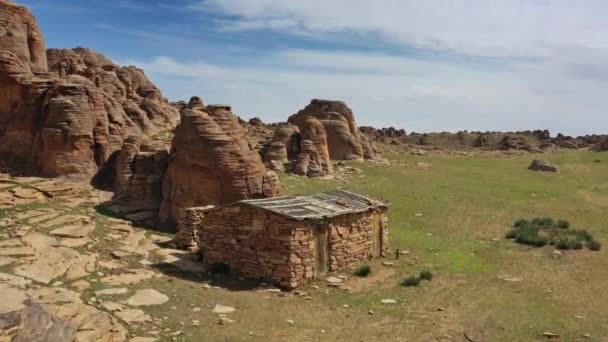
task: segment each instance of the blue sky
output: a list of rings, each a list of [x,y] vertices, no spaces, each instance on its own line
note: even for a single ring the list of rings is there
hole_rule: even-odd
[[[352,106],[360,125],[393,126],[411,131],[518,130],[544,128],[573,135],[608,132],[608,2],[601,0],[446,0],[428,1],[406,0],[124,0],[104,1],[78,0],[16,0],[30,7],[42,27],[48,47],[86,46],[101,52],[120,64],[133,64],[142,67],[170,100],[187,99],[193,95],[201,96],[207,103],[229,103],[244,118],[258,116],[267,121],[282,121],[316,97],[344,100]]]

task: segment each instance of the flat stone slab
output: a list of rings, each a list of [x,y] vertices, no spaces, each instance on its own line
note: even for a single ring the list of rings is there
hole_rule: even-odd
[[[142,290],[138,290],[133,296],[128,299],[126,303],[131,306],[139,306],[160,305],[165,303],[169,301],[169,297],[164,294],[157,291],[153,289],[146,289]]]
[[[0,283],[0,292],[2,295],[2,299],[0,302],[0,315],[20,310],[26,306],[24,304],[27,299],[27,297],[24,291],[18,289],[5,284]]]
[[[99,256],[96,252],[92,254],[87,254],[79,255],[74,261],[67,271],[66,275],[66,279],[71,280],[82,278],[87,276],[91,273],[95,271],[95,266],[96,262]]]
[[[114,313],[115,315],[127,323],[142,322],[150,321],[151,317],[144,312],[143,310],[137,309],[132,309],[128,310],[118,311]]]
[[[81,247],[88,244],[92,241],[90,238],[86,237],[82,238],[64,238],[59,241],[59,242],[62,246],[74,248],[79,247]]]
[[[0,273],[0,284],[3,284],[8,285],[12,287],[16,287],[22,289],[31,284],[32,282],[31,280],[18,276],[6,273]]]
[[[112,312],[115,311],[121,311],[125,309],[125,306],[121,304],[114,302],[108,301],[106,301],[102,303],[102,306],[107,310]]]
[[[227,314],[235,312],[236,310],[235,308],[218,304],[217,303],[212,311],[212,313],[221,314]]]
[[[33,262],[19,266],[14,269],[15,274],[28,278],[41,283],[48,284],[53,279],[64,274],[68,270],[79,254],[78,252],[72,249],[64,247],[51,247],[43,250]]]
[[[45,228],[50,228],[54,226],[63,225],[70,225],[78,223],[83,224],[91,223],[91,219],[89,217],[80,215],[62,215],[45,222],[39,225],[40,227]]]
[[[101,290],[95,292],[96,296],[113,295],[127,294],[128,290],[127,288],[111,288],[107,289]]]
[[[38,304],[54,304],[77,303],[82,303],[80,297],[80,293],[63,288],[57,287],[53,287],[49,288],[45,287],[43,287],[36,289],[31,289],[26,291],[28,295],[32,301]]]
[[[331,284],[339,284],[343,282],[344,280],[341,278],[331,276],[333,277],[327,277],[326,281]]]
[[[35,232],[31,232],[20,239],[28,245],[38,250],[43,250],[50,247],[54,247],[59,246],[58,242],[55,238],[39,233]]]
[[[13,247],[22,247],[23,245],[20,239],[16,238],[12,238],[14,239],[11,239],[0,241],[0,248]]]
[[[9,265],[17,261],[19,259],[8,257],[0,257],[0,267],[3,266]]]
[[[101,279],[101,282],[110,285],[123,285],[132,284],[140,282],[144,280],[153,278],[158,275],[154,272],[149,270],[143,269],[129,269],[126,273],[115,275],[108,276]]]
[[[392,299],[382,299],[381,302],[383,304],[397,304],[398,302],[396,300]]]
[[[514,276],[499,276],[499,280],[500,279],[504,281],[511,282],[522,282],[523,280],[523,278],[522,277]]]
[[[53,230],[49,233],[52,235],[65,238],[83,238],[88,236],[95,230],[95,226],[91,225],[72,225]]]
[[[34,248],[30,247],[11,247],[7,248],[0,248],[0,256],[17,257],[29,257],[34,256],[36,255],[36,251]]]

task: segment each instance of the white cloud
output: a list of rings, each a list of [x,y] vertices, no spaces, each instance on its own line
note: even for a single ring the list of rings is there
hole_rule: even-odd
[[[494,130],[518,130],[544,128],[571,134],[601,133],[608,125],[608,118],[605,114],[607,85],[605,79],[597,79],[597,70],[608,73],[605,63],[606,55],[601,51],[582,51],[584,69],[576,62],[582,59],[577,53],[542,62],[514,62],[498,65],[492,65],[421,59],[387,55],[307,50],[287,50],[278,52],[262,61],[254,61],[241,65],[222,66],[201,60],[185,62],[161,56],[151,61],[125,61],[120,64],[135,64],[146,70],[171,99],[186,99],[191,95],[200,95],[208,102],[232,104],[236,111],[246,117],[259,116],[268,121],[283,121],[315,97],[345,100],[350,104],[362,125],[402,127],[409,131],[433,131],[445,129]]]
[[[378,33],[390,42],[438,51],[448,51],[471,56],[510,57],[545,57],[558,55],[561,49],[579,47],[608,48],[608,22],[605,18],[608,11],[608,2],[601,0],[574,1],[570,0],[460,0],[430,1],[408,0],[329,0],[317,1],[295,0],[207,0],[197,3],[194,8],[226,14],[236,19],[221,22],[225,30],[265,29],[298,32],[306,31],[315,33],[358,32]]]

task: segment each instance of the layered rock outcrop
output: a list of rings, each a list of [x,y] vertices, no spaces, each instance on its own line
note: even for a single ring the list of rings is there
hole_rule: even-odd
[[[114,152],[120,149],[125,138],[130,135],[150,134],[175,127],[179,118],[177,110],[168,104],[159,91],[146,77],[142,71],[134,67],[118,67],[103,55],[84,48],[69,50],[49,49],[47,55],[42,34],[35,19],[27,9],[7,1],[0,1],[0,131],[0,159],[11,167],[48,176],[56,176],[68,174],[94,174]]]
[[[327,135],[329,155],[331,159],[336,160],[371,159],[376,157],[371,146],[363,146],[369,144],[369,140],[362,140],[356,124],[354,115],[352,111],[344,102],[327,100],[313,99],[310,104],[296,114],[289,117],[288,122],[298,126],[302,132],[308,118],[314,118],[323,124]]]
[[[258,153],[249,146],[245,138],[243,129],[229,106],[211,106],[203,108],[187,108],[181,111],[182,120],[176,130],[169,157],[170,161],[163,184],[163,201],[160,213],[161,222],[170,226],[174,226],[183,208],[211,205],[219,205],[249,198],[274,197],[279,191],[277,175],[266,169]]]
[[[147,223],[156,223],[157,214],[162,202],[162,184],[169,160],[167,147],[157,142],[151,142],[148,138],[141,136],[130,136],[126,140],[116,158],[114,165],[115,178],[113,183],[115,192],[113,199],[115,210],[127,215],[135,215],[141,217]]]
[[[606,137],[594,146],[593,149],[594,151],[599,152],[608,151],[608,137]]]

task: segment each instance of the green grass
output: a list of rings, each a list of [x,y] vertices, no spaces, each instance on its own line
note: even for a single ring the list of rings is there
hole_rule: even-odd
[[[546,154],[542,158],[560,166],[561,174],[546,174],[526,170],[534,155],[495,157],[490,155],[468,156],[433,155],[426,156],[390,155],[391,165],[347,162],[363,171],[362,175],[347,176],[345,182],[303,178],[281,174],[282,185],[288,194],[307,194],[341,188],[359,192],[388,200],[392,205],[389,211],[389,232],[391,248],[411,251],[420,261],[402,257],[396,267],[397,273],[388,281],[398,285],[403,274],[417,274],[422,270],[442,273],[441,280],[409,291],[372,288],[355,294],[335,293],[325,299],[337,305],[346,301],[365,311],[370,309],[396,319],[415,322],[418,326],[412,330],[421,332],[432,327],[416,319],[416,310],[424,311],[430,301],[439,306],[451,304],[458,308],[459,321],[481,335],[480,340],[508,341],[536,339],[539,331],[558,331],[572,339],[579,338],[582,329],[600,337],[607,333],[599,321],[606,312],[596,300],[590,301],[608,279],[608,265],[602,252],[559,259],[552,257],[550,250],[534,249],[504,240],[505,229],[522,217],[557,218],[564,221],[553,220],[558,229],[571,231],[576,227],[584,228],[593,239],[582,238],[583,247],[601,249],[601,243],[608,235],[608,153],[595,153],[581,150]],[[496,280],[501,275],[524,276],[524,283],[514,285]],[[381,298],[394,298],[409,305],[388,307],[377,304]],[[581,312],[589,312],[584,323],[571,318]],[[427,171],[414,167],[419,162],[433,164]],[[547,295],[547,281],[560,286],[550,286],[551,294]],[[565,271],[569,266],[580,270],[572,274]],[[594,277],[582,276],[586,272],[592,272]],[[582,299],[588,306],[581,308]],[[481,309],[485,313],[477,318]]]

